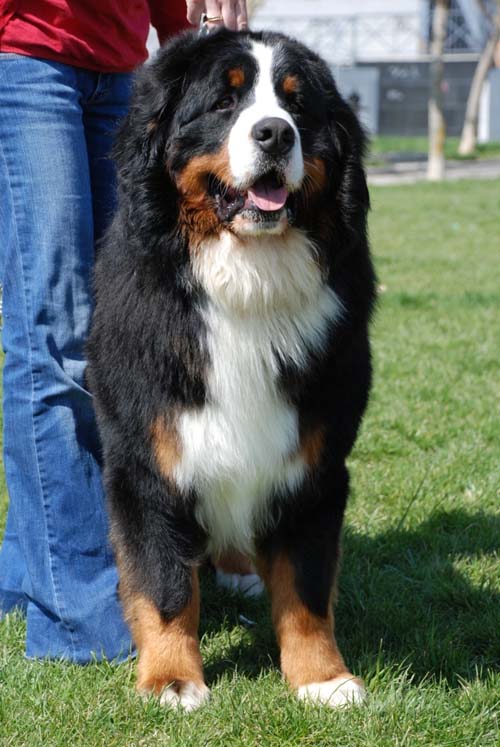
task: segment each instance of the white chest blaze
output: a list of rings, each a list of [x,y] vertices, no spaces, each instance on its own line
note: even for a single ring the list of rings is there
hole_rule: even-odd
[[[252,129],[255,124],[268,117],[277,117],[289,123],[295,134],[295,143],[288,157],[287,164],[284,170],[284,175],[289,188],[298,187],[304,175],[303,159],[299,132],[291,114],[282,107],[275,93],[273,77],[273,48],[258,42],[252,42],[252,52],[257,64],[258,69],[254,91],[253,103],[241,112],[230,133],[228,145],[230,168],[235,186],[244,185],[251,181],[255,171],[255,166],[261,154],[252,136]]]
[[[341,311],[340,303],[331,289],[324,284],[313,247],[302,232],[292,229],[286,238],[272,237],[242,244],[229,233],[203,246],[194,262],[195,274],[207,292],[208,304],[204,311],[210,364],[208,376],[208,402],[203,408],[183,413],[178,424],[182,457],[175,471],[176,482],[184,491],[194,487],[199,497],[197,518],[209,533],[211,551],[230,546],[251,550],[254,533],[265,520],[267,504],[273,495],[293,491],[304,478],[306,466],[299,454],[298,414],[278,389],[279,359],[306,367],[310,351],[321,349],[329,329]]]

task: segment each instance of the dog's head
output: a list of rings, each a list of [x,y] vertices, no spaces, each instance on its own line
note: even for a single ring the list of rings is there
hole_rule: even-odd
[[[138,76],[131,111],[122,130],[117,149],[121,189],[133,208],[147,194],[150,210],[154,208],[165,225],[175,220],[189,238],[190,246],[197,245],[204,239],[228,231],[242,238],[264,234],[284,234],[292,224],[315,233],[341,230],[340,223],[354,225],[357,213],[363,222],[368,200],[361,160],[365,139],[355,116],[338,92],[328,68],[318,56],[299,43],[280,34],[219,32],[203,37],[186,34],[170,42]]]

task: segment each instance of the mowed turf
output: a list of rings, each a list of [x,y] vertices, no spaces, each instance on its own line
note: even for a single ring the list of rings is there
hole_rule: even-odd
[[[370,161],[377,161],[386,154],[403,154],[402,161],[410,154],[421,154],[425,156],[428,150],[428,138],[424,136],[407,137],[405,136],[377,136],[372,139],[370,150]],[[459,137],[447,137],[445,143],[445,157],[448,159],[457,159],[461,160],[499,158],[500,156],[500,142],[478,143],[473,154],[466,156],[460,155],[458,151],[460,139]]]
[[[499,744],[500,575],[498,557],[500,542],[499,354],[500,350],[500,182],[463,183],[372,189],[371,238],[381,287],[378,310],[373,326],[375,377],[371,403],[351,462],[352,490],[344,535],[344,557],[336,615],[339,644],[352,670],[365,679],[370,695],[366,705],[338,712],[297,702],[281,680],[267,603],[247,601],[215,590],[211,577],[205,576],[202,618],[202,647],[213,698],[208,706],[190,716],[163,710],[154,700],[144,703],[134,695],[134,665],[93,664],[83,668],[66,664],[28,662],[23,659],[24,622],[11,614],[0,623],[0,747],[111,747],[228,745],[338,747],[493,746]],[[246,628],[239,619],[241,614],[258,624]],[[4,494],[1,513],[7,508]]]

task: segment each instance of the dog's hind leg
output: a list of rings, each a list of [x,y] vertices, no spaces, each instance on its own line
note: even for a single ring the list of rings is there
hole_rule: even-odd
[[[228,589],[235,592],[238,592],[248,597],[257,597],[263,594],[264,590],[264,586],[261,578],[257,575],[255,567],[249,557],[243,553],[233,550],[229,550],[211,558],[216,574],[216,582],[219,587]]]

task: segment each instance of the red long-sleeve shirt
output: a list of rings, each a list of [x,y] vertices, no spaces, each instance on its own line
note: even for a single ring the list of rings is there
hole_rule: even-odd
[[[100,72],[128,72],[147,58],[146,42],[150,23],[155,27],[161,43],[170,35],[188,27],[185,0],[0,0],[0,52],[14,52],[24,55],[44,58]]]

